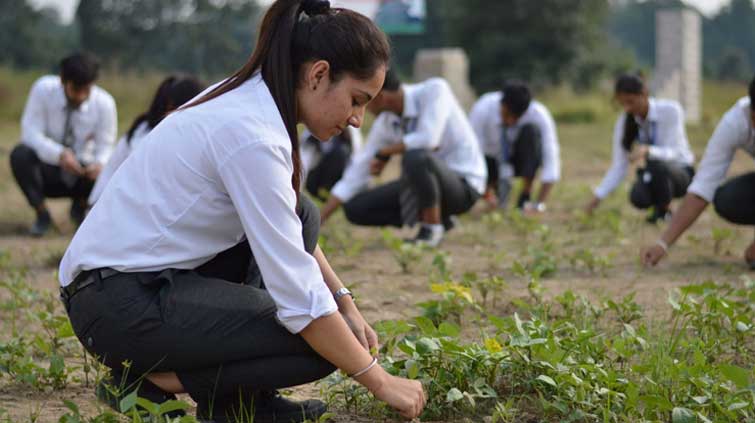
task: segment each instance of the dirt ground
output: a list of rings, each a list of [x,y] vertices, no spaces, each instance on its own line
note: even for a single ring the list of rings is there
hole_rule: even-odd
[[[548,297],[570,290],[596,300],[607,298],[617,299],[634,292],[647,315],[661,321],[668,315],[667,296],[677,286],[709,280],[731,281],[748,272],[741,257],[744,249],[753,239],[752,229],[727,225],[710,208],[673,249],[671,256],[652,272],[639,266],[639,248],[657,238],[662,228],[645,224],[642,213],[631,209],[624,193],[617,193],[603,206],[621,209],[622,229],[618,235],[603,231],[581,229],[576,223],[579,209],[590,199],[589,187],[597,183],[609,164],[607,160],[608,127],[584,128],[573,126],[562,129],[564,181],[557,186],[547,212],[540,220],[551,229],[559,263],[556,275],[543,281]],[[433,297],[427,285],[431,257],[424,257],[410,274],[404,274],[384,244],[379,230],[349,226],[339,216],[322,230],[327,234],[341,228],[353,242],[363,243],[362,249],[352,256],[343,254],[331,256],[330,260],[344,282],[352,287],[358,297],[360,307],[368,321],[409,318],[418,314],[417,302]],[[56,280],[57,265],[74,230],[67,218],[68,204],[63,201],[51,201],[51,208],[60,230],[41,239],[31,239],[25,235],[33,216],[12,180],[8,167],[8,155],[14,138],[6,137],[0,146],[0,250],[10,253],[10,267],[28,269],[26,281],[34,288],[55,293],[58,288]],[[450,256],[452,273],[459,276],[467,272],[501,276],[510,284],[499,306],[504,314],[507,299],[527,296],[527,282],[511,273],[513,260],[525,258],[523,253],[531,239],[519,234],[504,225],[493,227],[486,223],[484,205],[479,203],[447,237],[441,248]],[[63,399],[72,400],[80,406],[84,415],[96,415],[103,407],[94,401],[93,388],[82,381],[72,380],[65,389],[40,391],[17,384],[0,374],[0,410],[6,410],[8,422],[55,422],[65,411]],[[571,252],[588,247],[611,257],[612,266],[604,276],[573,266],[564,258]],[[711,229],[729,227],[735,235],[724,242],[721,253],[714,255]],[[319,387],[312,385],[292,389],[295,397],[319,397]],[[752,169],[752,161],[739,156],[731,172],[735,174]],[[365,422],[371,420],[339,412],[337,422]],[[1,323],[5,312],[0,309],[0,342],[6,341],[10,335],[7,325]],[[706,141],[701,135],[693,142],[698,158]],[[596,134],[602,138],[585,147],[581,140]],[[399,236],[409,236],[411,231],[395,231]],[[0,300],[8,294],[0,290]]]

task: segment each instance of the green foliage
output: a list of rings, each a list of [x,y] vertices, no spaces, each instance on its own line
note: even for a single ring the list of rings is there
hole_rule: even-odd
[[[389,248],[400,267],[403,273],[407,274],[411,272],[412,265],[417,263],[421,258],[423,254],[424,248],[420,245],[407,242],[393,234],[390,230],[385,229],[381,231],[384,244],[388,248]]]
[[[722,252],[722,249],[726,242],[732,239],[734,235],[734,231],[729,228],[723,228],[715,227],[711,229],[711,236],[714,242],[714,253],[718,255]]]
[[[575,252],[569,259],[573,267],[586,269],[591,273],[598,273],[606,277],[608,271],[612,266],[612,261],[610,256],[598,254],[592,248],[583,248]]]

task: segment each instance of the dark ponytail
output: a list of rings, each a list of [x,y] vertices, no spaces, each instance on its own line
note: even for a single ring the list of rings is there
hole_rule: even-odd
[[[274,99],[287,130],[292,146],[292,160],[294,168],[292,183],[298,197],[302,172],[297,129],[297,115],[296,90],[302,65],[310,60],[326,60],[330,65],[330,79],[335,83],[346,73],[360,80],[370,79],[380,67],[387,65],[390,57],[390,47],[386,37],[369,19],[358,13],[347,9],[331,8],[329,2],[324,0],[275,0],[263,18],[256,47],[249,61],[239,70],[207,94],[186,107],[191,107],[211,100],[240,86],[259,71]]]
[[[615,86],[615,95],[624,94],[632,94],[639,95],[645,93],[645,85],[640,75],[624,74],[617,79]],[[622,139],[622,146],[627,152],[631,151],[632,145],[638,138],[639,134],[639,126],[631,113],[626,113],[625,117],[623,138]]]
[[[151,131],[170,112],[181,106],[188,101],[200,93],[204,89],[204,85],[193,76],[183,75],[173,75],[166,78],[160,85],[157,90],[148,110],[135,119],[127,133],[126,140],[129,144],[138,127],[145,121]]]

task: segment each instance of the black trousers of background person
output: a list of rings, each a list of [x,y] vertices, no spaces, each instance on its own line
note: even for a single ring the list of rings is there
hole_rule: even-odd
[[[431,155],[427,150],[415,149],[404,153],[402,159],[402,177],[397,181],[385,184],[359,194],[343,205],[346,218],[354,224],[369,226],[392,226],[401,227],[403,223],[401,212],[400,195],[403,183],[411,184],[413,191],[417,196],[419,210],[439,205],[444,222],[451,216],[463,213],[469,210],[479,198],[479,194],[467,184],[464,178],[448,168],[445,163]]]
[[[335,370],[334,366],[321,357],[298,335],[292,334],[275,320],[276,306],[263,284],[256,286],[247,283],[251,268],[257,270],[247,241],[221,253],[209,262],[193,270],[167,269],[161,272],[133,273],[119,273],[87,287],[74,294],[66,306],[75,333],[87,350],[101,359],[108,367],[119,369],[126,360],[132,362],[128,374],[140,376],[152,371],[174,371],[187,391],[198,404],[198,415],[202,417],[234,416],[242,402],[248,411],[256,391],[277,389],[319,380]],[[320,221],[319,212],[312,202],[302,196],[299,215],[303,223],[303,236],[306,250],[312,253],[316,247]]]
[[[526,124],[522,126],[516,139],[511,146],[509,161],[513,168],[515,177],[522,177],[530,179],[534,178],[538,170],[542,165],[543,156],[542,149],[542,136],[538,127],[533,124]],[[499,181],[500,173],[499,169],[500,163],[500,159],[492,156],[486,156],[486,162],[488,173],[488,186],[497,187]]]
[[[329,151],[324,154],[317,166],[308,173],[306,181],[306,188],[309,193],[322,201],[327,200],[320,194],[323,190],[328,191],[340,180],[351,156],[351,147],[348,143],[339,142]],[[333,140],[332,142],[338,142]]]
[[[61,167],[43,163],[33,149],[21,143],[12,150],[10,157],[10,163],[13,175],[31,207],[36,208],[44,203],[45,198],[71,198],[75,200],[86,200],[94,186],[94,181],[83,177],[78,177],[72,185],[67,185],[63,180]]]
[[[713,201],[716,212],[724,219],[735,224],[748,225],[755,225],[755,172],[735,177],[728,181],[716,190]]]
[[[637,209],[646,209],[654,206],[657,211],[665,210],[673,198],[683,197],[694,175],[694,169],[690,166],[684,166],[673,163],[656,160],[648,160],[645,167],[637,170],[637,179],[630,192],[630,201]]]

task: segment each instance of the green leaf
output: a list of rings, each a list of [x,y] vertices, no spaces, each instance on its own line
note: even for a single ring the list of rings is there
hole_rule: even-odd
[[[69,400],[63,400],[64,405],[76,415],[80,415],[80,411],[78,405],[73,402]]]
[[[537,377],[537,380],[539,380],[548,384],[554,387],[557,387],[557,385],[555,381],[550,377],[546,375],[541,375]]]
[[[733,365],[723,364],[719,366],[719,370],[724,377],[736,384],[738,388],[745,388],[749,385],[750,373],[749,371],[743,368]]]
[[[130,411],[136,404],[138,396],[137,395],[137,390],[134,390],[120,401],[119,408],[121,413],[126,413]]]
[[[672,423],[696,423],[697,421],[695,414],[693,411],[686,408],[678,407],[674,407],[672,414]]]
[[[422,355],[439,350],[440,346],[434,339],[428,338],[422,338],[417,341],[416,348],[417,352]]]
[[[460,333],[460,328],[456,325],[446,322],[440,324],[438,329],[443,336],[453,337],[457,337]]]
[[[159,413],[159,405],[156,404],[147,399],[141,397],[137,397],[136,404],[148,411],[150,415],[157,416]]]
[[[709,401],[709,397],[705,396],[696,396],[691,398],[697,403],[701,405],[702,405]]]
[[[436,334],[437,330],[435,326],[432,321],[428,317],[420,316],[415,319],[415,322],[421,331],[425,335],[432,336]]]
[[[420,369],[418,363],[414,360],[407,360],[405,364],[405,367],[407,371],[407,375],[409,379],[416,379],[419,374]]]
[[[750,404],[747,402],[740,402],[738,403],[734,403],[730,405],[726,410],[733,411],[745,408],[749,406]]]
[[[455,402],[464,398],[463,394],[460,390],[456,388],[451,388],[448,392],[446,396],[446,402],[450,403]]]
[[[186,410],[190,407],[186,402],[175,400],[170,400],[163,403],[159,405],[159,415],[164,415],[171,412],[179,410]]]

